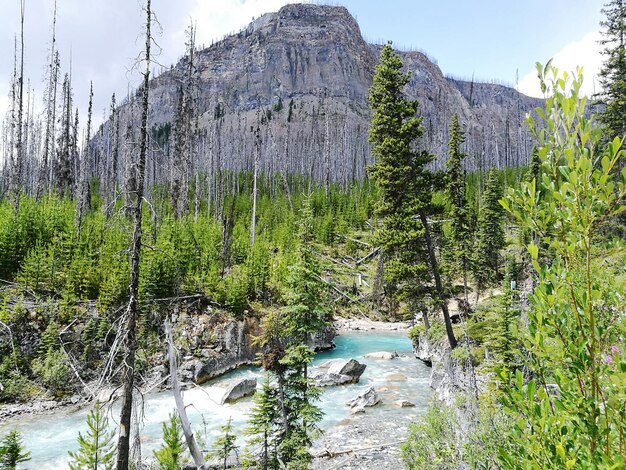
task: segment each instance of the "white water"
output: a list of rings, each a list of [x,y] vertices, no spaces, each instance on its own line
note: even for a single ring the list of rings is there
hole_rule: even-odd
[[[321,407],[325,414],[321,427],[327,430],[346,424],[351,415],[346,402],[355,397],[359,391],[370,385],[375,387],[382,399],[382,405],[366,410],[368,415],[405,423],[424,412],[430,395],[429,383],[430,369],[412,356],[410,342],[403,334],[392,332],[352,333],[336,337],[337,349],[317,354],[314,364],[333,358],[354,358],[368,365],[358,384],[327,388],[321,398]],[[0,437],[13,428],[20,431],[32,458],[22,468],[43,470],[65,468],[68,460],[67,450],[77,450],[77,434],[86,430],[85,418],[89,410],[85,409],[77,412],[60,411],[53,414],[28,417],[19,417],[0,425]],[[245,427],[246,417],[253,403],[251,399],[245,399],[233,404],[217,405],[224,391],[224,382],[236,376],[259,376],[261,371],[255,368],[242,368],[197,388],[183,392],[193,430],[205,435],[209,446],[220,433],[220,428],[230,417],[236,430]],[[151,456],[153,450],[160,446],[161,432],[161,423],[167,420],[174,407],[174,401],[170,392],[165,391],[145,396],[143,427],[141,434],[143,456]],[[402,356],[391,360],[363,359],[364,354],[377,351],[396,351]],[[400,399],[408,400],[416,404],[416,408],[397,408],[393,402]],[[118,410],[115,406],[109,411],[110,425],[117,419]]]

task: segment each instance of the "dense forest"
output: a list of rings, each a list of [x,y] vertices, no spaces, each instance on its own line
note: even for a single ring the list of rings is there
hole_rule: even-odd
[[[246,165],[197,165],[200,153],[206,157],[207,131],[200,123],[194,28],[189,28],[173,121],[157,125],[151,99],[157,85],[151,81],[154,13],[146,0],[140,86],[129,102],[118,104],[113,96],[108,120],[94,133],[91,100],[83,133],[73,103],[72,76],[62,74],[53,28],[43,115],[36,117],[25,84],[23,31],[17,42],[9,112],[3,124],[4,164],[0,200],[0,404],[31,403],[42,397],[89,406],[88,431],[77,436],[78,450],[69,453],[70,468],[260,468],[325,468],[309,450],[320,434],[322,388],[312,378],[315,338],[332,328],[335,318],[365,317],[388,322],[408,321],[415,354],[452,382],[454,396],[434,396],[423,418],[410,425],[400,453],[406,466],[413,469],[500,468],[624,468],[626,464],[626,288],[624,124],[626,4],[613,0],[604,7],[605,60],[601,75],[603,93],[591,101],[580,93],[583,72],[564,73],[549,64],[536,66],[546,100],[525,119],[533,144],[522,156],[522,140],[516,141],[519,157],[498,169],[468,163],[474,149],[472,125],[455,113],[445,118],[447,158],[443,164],[431,148],[432,133],[416,99],[405,92],[412,81],[401,55],[389,44],[382,46],[369,91],[368,155],[354,158],[364,170],[332,175],[329,120],[317,130],[322,144],[313,145],[302,172],[286,162],[291,143],[281,148],[269,122],[273,112],[294,116],[293,100],[256,107],[256,120],[244,120],[246,136],[229,146]],[[216,442],[204,442],[190,425],[180,386],[201,381],[197,370],[186,376],[185,361],[220,352],[215,330],[231,321],[249,328],[255,358],[264,375],[245,428],[245,446],[228,420]],[[163,426],[162,443],[147,460],[135,451],[137,396],[164,385],[171,389],[177,406]],[[31,458],[17,430],[0,438],[0,468],[22,468]],[[181,326],[180,317],[198,318],[208,312],[211,321],[191,334]],[[114,393],[121,409],[115,427],[106,413]],[[276,154],[276,168],[264,164],[269,150]],[[356,155],[358,146],[346,144],[344,151]]]

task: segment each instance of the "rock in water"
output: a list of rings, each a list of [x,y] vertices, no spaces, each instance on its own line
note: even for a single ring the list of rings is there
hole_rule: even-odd
[[[328,369],[328,374],[345,375],[349,376],[353,379],[351,383],[356,383],[366,368],[366,365],[360,363],[354,359],[341,359],[333,362]]]
[[[382,359],[387,360],[396,358],[398,356],[397,352],[379,351],[380,352],[375,352],[367,354],[363,357],[370,359]]]
[[[257,381],[256,377],[252,377],[250,378],[243,378],[238,380],[231,384],[225,392],[221,400],[221,404],[233,402],[244,397],[253,395],[256,391]]]
[[[346,375],[326,373],[313,375],[311,378],[314,382],[316,387],[320,387],[335,386],[347,384],[354,383],[353,377]]]
[[[402,408],[411,407],[415,407],[415,404],[407,400],[399,400],[395,402],[396,406]]]
[[[347,403],[347,405],[356,410],[360,408],[371,407],[376,405],[380,403],[380,398],[374,388],[375,387],[370,386],[359,394],[356,398]]]

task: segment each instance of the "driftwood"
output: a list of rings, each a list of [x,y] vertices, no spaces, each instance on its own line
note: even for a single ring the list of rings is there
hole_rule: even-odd
[[[366,255],[362,258],[356,261],[356,264],[357,266],[361,264],[369,259],[379,253],[380,249],[379,247],[375,247],[371,252]]]
[[[196,466],[199,469],[207,469],[201,450],[198,445],[193,434],[182,397],[178,380],[177,373],[176,353],[174,347],[173,338],[171,328],[169,321],[165,320],[165,328],[166,338],[168,345],[168,350],[170,370],[171,383],[177,409],[179,415],[184,436]]]

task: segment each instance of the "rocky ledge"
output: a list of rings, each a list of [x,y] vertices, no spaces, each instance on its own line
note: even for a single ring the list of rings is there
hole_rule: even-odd
[[[426,334],[421,334],[418,338],[414,339],[413,344],[414,355],[432,368],[430,385],[438,399],[447,404],[453,404],[455,395],[462,394],[474,394],[477,388],[479,392],[485,388],[488,378],[484,375],[468,369],[463,362],[452,357],[451,350],[445,338],[437,341],[431,341]]]

